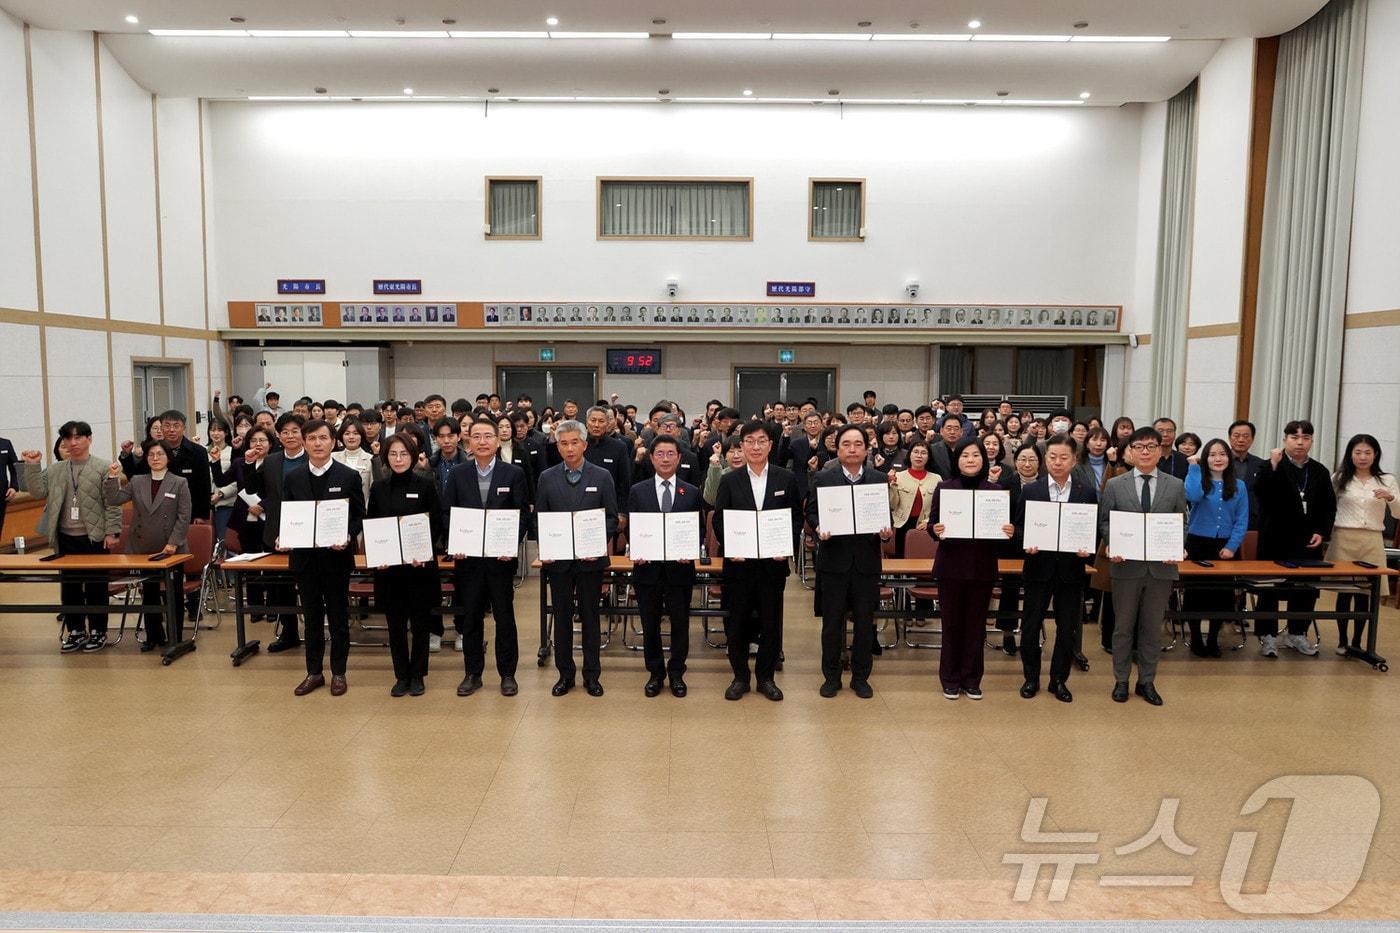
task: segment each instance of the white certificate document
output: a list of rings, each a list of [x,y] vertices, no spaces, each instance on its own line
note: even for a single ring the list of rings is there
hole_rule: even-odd
[[[1023,535],[1023,546],[1027,551],[1033,548],[1045,551],[1059,551],[1060,531],[1060,504],[1051,502],[1028,500],[1025,504]]]
[[[971,490],[950,489],[939,491],[940,508],[937,523],[944,525],[944,539],[970,539],[974,537],[975,523],[974,514],[975,492]]]
[[[665,521],[667,515],[659,512],[632,512],[628,518],[629,554],[633,560],[662,561],[666,559]]]
[[[315,501],[286,501],[281,504],[278,537],[279,546],[285,548],[307,548],[315,546],[316,506]]]
[[[759,556],[764,558],[792,557],[793,547],[792,514],[790,509],[770,509],[757,512],[757,529]]]
[[[1010,491],[992,491],[980,490],[974,492],[974,537],[978,539],[1003,540],[1008,539],[1002,527],[1010,522]]]
[[[757,511],[728,509],[723,512],[723,541],[725,558],[755,559],[759,556],[757,526]]]
[[[884,529],[892,527],[892,522],[889,498],[889,487],[884,484],[867,483],[850,487],[853,501],[855,518],[855,533],[878,533]]]
[[[608,554],[608,547],[605,509],[597,508],[573,513],[573,546],[576,559],[587,559],[603,557]]]
[[[479,557],[483,555],[484,528],[486,512],[481,509],[458,507],[451,507],[449,515],[449,529],[447,549],[448,554],[455,556]]]
[[[483,557],[518,557],[520,538],[520,512],[516,509],[485,509],[485,519]]]
[[[1146,533],[1143,513],[1114,510],[1109,512],[1109,539],[1107,543],[1107,552],[1110,557],[1119,557],[1129,560],[1145,560],[1145,545]]]
[[[1184,529],[1183,516],[1179,513],[1150,513],[1146,515],[1145,544],[1145,559],[1151,561],[1179,561],[1184,559]]]
[[[572,560],[574,556],[573,543],[573,512],[538,512],[537,516],[538,524],[538,555],[540,560],[547,561]]]
[[[261,497],[254,493],[246,491],[238,491],[238,497],[243,500],[248,507],[259,505],[261,501]]]
[[[350,504],[348,499],[319,500],[315,505],[315,547],[328,547],[348,544],[349,530]]]
[[[666,559],[678,561],[694,561],[700,559],[701,523],[701,515],[698,511],[666,513],[664,522]]]
[[[1097,546],[1098,508],[1096,504],[1074,503],[1062,503],[1060,507],[1060,550],[1075,553],[1081,551],[1095,553]]]
[[[399,533],[399,523],[396,517],[364,519],[363,526],[366,567],[374,568],[403,564]]]
[[[816,488],[818,500],[818,531],[835,536],[852,535],[856,533],[856,517],[853,497],[850,491],[853,487],[848,484],[840,486],[821,486]]]
[[[434,563],[434,557],[430,519],[426,513],[400,516],[399,521],[400,544],[403,562],[408,563],[415,561],[426,564]]]

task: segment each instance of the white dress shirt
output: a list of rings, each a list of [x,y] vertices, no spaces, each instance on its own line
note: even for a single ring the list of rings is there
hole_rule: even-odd
[[[764,506],[768,473],[767,464],[762,473],[754,473],[752,467],[745,465],[753,494],[756,510],[762,510]]]
[[[678,478],[674,475],[667,479],[657,474],[654,477],[654,486],[658,504],[662,503],[664,490],[663,483],[669,483],[672,499],[672,508],[674,511],[675,500],[678,493]]]

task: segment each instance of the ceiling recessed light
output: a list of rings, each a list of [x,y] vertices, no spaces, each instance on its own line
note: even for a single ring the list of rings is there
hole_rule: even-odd
[[[125,21],[129,24],[139,24],[139,18],[135,15],[129,14],[125,16]]]
[[[403,94],[408,95],[413,95],[415,90],[411,87],[404,87],[403,90]]]
[[[550,26],[557,26],[559,23],[559,18],[552,16],[546,19],[546,24]]]
[[[980,28],[982,24],[980,20],[976,19],[972,19],[967,24],[967,28],[972,29],[976,29]]]
[[[743,96],[752,96],[754,92],[752,89],[747,89],[747,88],[742,91]]]
[[[1084,91],[1079,94],[1080,99],[1085,100],[1089,99],[1091,96],[1091,92]]]

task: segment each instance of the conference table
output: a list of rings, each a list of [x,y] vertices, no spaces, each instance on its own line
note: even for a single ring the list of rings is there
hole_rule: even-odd
[[[89,580],[99,579],[105,584],[116,582],[138,586],[153,579],[163,582],[163,600],[159,603],[113,604],[109,601],[94,605],[70,605],[61,603],[0,603],[0,613],[53,613],[94,615],[161,614],[168,634],[174,640],[161,654],[162,665],[167,665],[196,648],[194,639],[181,639],[183,632],[175,630],[174,621],[180,618],[180,604],[184,597],[184,563],[190,559],[190,554],[161,555],[99,554],[47,555],[12,554],[0,556],[0,583],[58,583],[62,573],[74,574]]]

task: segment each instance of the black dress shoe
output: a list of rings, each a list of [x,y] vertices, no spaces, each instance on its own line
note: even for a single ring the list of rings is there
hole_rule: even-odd
[[[1218,640],[1212,639],[1207,641],[1206,648],[1206,653],[1208,657],[1215,658],[1221,658],[1222,654]]]
[[[663,686],[663,679],[652,675],[647,681],[644,687],[645,696],[649,698],[653,698],[659,695]]]
[[[140,652],[145,653],[167,647],[169,641],[153,641],[147,640],[140,645]]]
[[[1122,703],[1126,703],[1128,699],[1128,683],[1125,681],[1120,681],[1115,683],[1112,693],[1112,698],[1115,702]]]
[[[1017,648],[1014,634],[1007,633],[1003,637],[1002,649],[1008,656],[1013,656],[1017,654]]]
[[[293,640],[278,638],[269,643],[266,650],[270,653],[278,653],[289,650],[300,648],[302,643],[299,639]]]
[[[1157,706],[1163,705],[1163,700],[1152,684],[1143,684],[1139,683],[1135,689],[1136,694],[1144,699],[1152,705]]]
[[[593,697],[600,697],[604,695],[604,690],[601,684],[598,680],[584,680],[585,687],[588,694]]]
[[[758,683],[757,687],[757,691],[773,702],[780,701],[784,698],[782,692],[775,682],[770,680]]]
[[[1047,691],[1059,701],[1067,703],[1072,702],[1073,697],[1066,685],[1062,682],[1050,681],[1047,687]]]
[[[392,697],[401,697],[407,695],[409,688],[409,681],[405,679],[397,679],[390,691]]]
[[[1192,637],[1190,640],[1189,648],[1191,655],[1198,657],[1208,657],[1209,655],[1204,642],[1198,637]]]
[[[858,698],[865,699],[869,699],[873,697],[873,690],[867,681],[862,681],[852,680],[850,685],[853,692]]]
[[[1038,681],[1027,679],[1020,689],[1020,696],[1025,699],[1032,699],[1038,694],[1039,690]]]
[[[1074,655],[1074,661],[1076,666],[1080,671],[1085,672],[1089,671],[1090,667],[1090,663],[1086,656],[1081,652]]]
[[[479,675],[469,674],[462,680],[457,689],[457,695],[463,697],[470,696],[478,690],[482,688],[482,680]]]
[[[824,698],[833,698],[842,688],[842,683],[838,680],[825,680],[819,690],[820,695]]]
[[[502,677],[500,691],[503,696],[515,696],[518,692],[518,685],[516,680],[513,676],[507,675]]]
[[[735,679],[729,686],[724,693],[725,700],[737,701],[745,694],[750,691],[750,685],[746,682]]]
[[[425,692],[425,683],[422,677],[415,677],[410,680],[409,693],[412,696],[422,696]]]
[[[687,695],[688,689],[683,679],[676,677],[671,677],[670,689],[673,696],[679,698],[683,698]]]
[[[551,694],[556,697],[560,697],[566,695],[572,688],[575,684],[574,678],[565,677],[561,677],[551,689]]]

